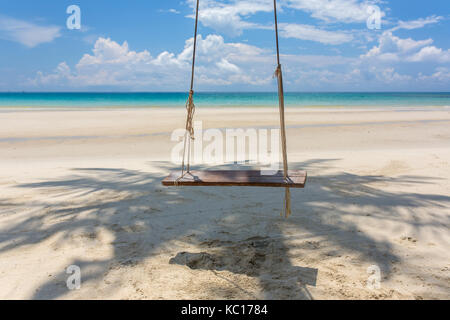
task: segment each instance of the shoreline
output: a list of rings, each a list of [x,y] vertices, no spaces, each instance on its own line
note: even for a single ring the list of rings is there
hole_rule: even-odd
[[[157,110],[170,110],[185,109],[185,105],[169,106],[160,106],[156,105],[140,106],[25,106],[0,106],[0,112],[29,111],[93,111],[116,110],[120,111]],[[403,106],[381,105],[377,106],[369,105],[360,105],[356,106],[350,105],[311,105],[305,106],[301,105],[295,106],[285,106],[285,110],[320,111],[333,111],[337,110],[364,111],[381,111],[385,110],[400,111],[424,111],[432,109],[450,109],[450,104],[448,105],[434,105],[412,106]],[[258,109],[267,109],[278,108],[278,104],[270,105],[238,106],[240,105],[232,106],[197,106],[198,109],[202,109],[235,110],[248,111]]]

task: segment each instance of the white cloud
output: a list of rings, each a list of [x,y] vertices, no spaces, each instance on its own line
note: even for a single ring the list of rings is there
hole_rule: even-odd
[[[450,50],[445,51],[441,49],[434,46],[428,46],[421,49],[420,50],[420,51],[409,57],[408,56],[408,61],[417,62],[430,61],[446,63],[444,62],[450,62]]]
[[[43,43],[53,42],[52,41],[60,36],[60,27],[54,26],[40,26],[29,22],[16,19],[2,15],[0,15],[0,38],[6,40],[17,42],[31,48]]]
[[[238,73],[241,71],[240,68],[226,60],[227,59],[222,58],[219,62],[216,63],[216,65],[219,69],[224,71],[227,72]]]
[[[267,12],[273,12],[273,0],[230,0],[226,1],[210,0],[205,0],[200,2],[199,16],[200,21],[204,26],[212,28],[218,32],[233,36],[238,36],[242,34],[243,30],[253,28],[264,29],[273,28],[273,21],[272,19],[266,24],[257,23],[249,21],[249,18],[258,13]],[[349,0],[286,0],[278,2],[280,12],[286,9],[293,10],[301,10],[309,13],[312,17],[329,22],[340,22],[344,23],[365,22],[369,15],[367,10],[369,5],[379,2],[376,0],[371,1]],[[314,37],[307,37],[308,30],[304,30],[300,39],[305,39],[314,41]],[[195,10],[196,0],[188,0],[191,7]],[[338,32],[337,37],[348,39],[350,35],[344,35]],[[329,35],[324,35],[324,30],[319,39],[330,38]],[[312,30],[314,26],[303,26]],[[194,18],[194,13],[189,17]],[[336,41],[342,43],[340,39]],[[328,39],[327,44],[331,43]],[[291,37],[293,33],[289,33]]]
[[[314,68],[331,68],[334,66],[348,66],[353,64],[358,60],[354,58],[340,56],[312,55],[283,55],[283,64],[290,68],[295,73],[294,67],[297,67],[301,69],[305,69],[305,67],[310,66]]]
[[[288,7],[305,11],[311,14],[312,17],[329,22],[340,22],[347,23],[362,22],[366,21],[369,15],[367,11],[368,6],[373,4],[376,1],[368,2],[370,1],[348,0],[285,0],[284,3]]]
[[[378,46],[374,46],[367,54],[362,57],[367,58],[375,58],[379,60],[390,61],[398,61],[403,59],[407,59],[413,54],[422,48],[429,45],[433,43],[432,39],[421,40],[417,41],[410,38],[404,39],[393,35],[391,31],[385,31],[380,37]]]
[[[165,9],[160,9],[159,12],[165,13],[180,14],[181,12],[173,8],[169,8],[171,9],[163,10]]]
[[[58,82],[66,84],[66,79],[70,78],[71,76],[70,68],[67,64],[66,62],[61,62],[54,71],[54,72],[49,74],[45,74],[39,71],[37,74],[37,78],[32,80],[31,83],[35,85],[44,85],[53,84]]]
[[[410,88],[410,84],[426,83],[425,77],[433,77],[436,87],[442,88],[449,82],[447,69],[438,70],[432,75],[423,76],[419,71],[428,70],[429,62],[411,70],[401,66],[405,63],[417,66],[415,62],[431,60],[437,63],[445,63],[450,61],[450,52],[431,46],[431,39],[417,41],[412,39],[403,39],[395,36],[390,32],[385,32],[380,38],[378,45],[361,57],[346,57],[339,55],[308,55],[282,54],[282,61],[287,90],[377,90],[386,90],[388,85],[390,90],[404,90]],[[183,91],[187,89],[190,79],[193,39],[188,39],[180,52],[176,53],[165,51],[155,56],[146,50],[134,52],[126,42],[120,44],[110,39],[98,38],[91,53],[83,55],[75,66],[71,67],[65,62],[60,63],[54,71],[49,73],[39,72],[31,82],[36,88],[93,89],[107,87],[125,90],[176,91]],[[224,37],[212,34],[205,37],[199,35],[196,71],[196,90],[274,90],[276,85],[273,74],[277,60],[273,51],[237,42],[225,42]]]
[[[294,38],[304,40],[314,41],[330,45],[336,45],[345,43],[349,42],[353,40],[353,36],[349,34],[344,32],[334,31],[329,31],[317,28],[313,26],[308,25],[294,24],[280,24],[280,36],[287,38]]]
[[[438,67],[440,68],[436,68],[435,72],[430,75],[424,75],[420,72],[418,79],[426,82],[431,81],[437,81],[439,82],[450,81],[450,69],[445,67]]]
[[[135,90],[169,90],[173,91],[186,90],[190,76],[193,42],[192,38],[187,40],[183,50],[177,54],[165,51],[153,57],[147,50],[138,52],[131,50],[127,42],[120,44],[110,39],[99,38],[96,42],[91,53],[83,55],[77,64],[71,68],[64,62],[60,63],[54,71],[49,73],[39,72],[35,78],[29,82],[36,87],[88,88],[103,87],[117,87]],[[252,88],[275,88],[275,82],[273,78],[276,62],[275,52],[263,49],[243,43],[227,43],[220,35],[208,35],[205,39],[200,35],[198,41],[198,50],[196,70],[196,88],[219,88],[224,91],[230,86]],[[300,71],[305,72],[305,69],[324,68],[349,65],[354,60],[338,56],[290,55],[282,55],[283,61],[287,74],[286,81],[295,84],[293,79],[297,77]]]
[[[430,24],[435,24],[439,22],[443,19],[443,17],[434,15],[426,18],[421,18],[416,20],[406,21],[399,21],[397,27],[393,28],[392,31],[398,30],[399,29],[403,29],[410,30],[422,28]]]
[[[225,2],[221,2],[214,0],[205,0],[200,1],[199,18],[200,21],[204,26],[212,28],[217,31],[229,35],[234,36],[241,35],[244,29],[255,28],[265,28],[258,24],[246,21],[245,18],[260,12],[271,12],[273,9],[273,2],[270,0],[236,0]],[[189,0],[191,7],[195,9],[196,2],[195,0]],[[195,15],[191,15],[192,19]]]
[[[127,42],[125,42],[121,45],[109,39],[99,38],[95,43],[93,51],[93,55],[85,54],[80,61],[77,66],[79,68],[91,65],[102,64],[122,64],[130,62],[135,63],[148,60],[150,56],[149,52],[145,50],[145,51],[138,53],[134,51],[130,51]]]
[[[406,81],[408,81],[412,79],[412,77],[408,75],[402,75],[397,72],[396,72],[394,68],[387,68],[380,70],[376,69],[378,68],[373,68],[372,70],[375,74],[379,81],[383,83],[388,83],[388,84],[392,83],[396,83]]]
[[[120,86],[138,88],[172,88],[172,90],[185,90],[190,71],[193,45],[193,39],[187,40],[184,48],[178,55],[165,51],[154,57],[146,50],[139,52],[130,50],[127,42],[120,44],[110,39],[100,38],[96,42],[91,54],[84,54],[73,70],[64,62],[60,64],[54,72],[47,74],[40,72],[32,82],[35,86],[52,84],[57,85],[70,85],[75,87],[94,86]],[[270,82],[273,70],[264,68],[273,57],[265,51],[256,47],[240,43],[226,43],[222,37],[217,35],[208,35],[205,39],[199,34],[196,76],[196,83],[200,85],[261,84]],[[248,74],[248,65],[250,61],[255,68],[253,73]],[[275,65],[275,59],[271,61]]]

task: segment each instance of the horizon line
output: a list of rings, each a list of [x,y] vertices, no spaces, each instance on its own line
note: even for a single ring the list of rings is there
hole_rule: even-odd
[[[189,92],[187,91],[0,91],[0,94],[33,94],[37,93],[56,94],[72,94],[76,93],[89,94],[184,94]],[[286,91],[283,93],[305,93],[303,94],[316,93],[328,94],[339,93],[362,93],[360,94],[369,93],[433,93],[450,94],[450,91]],[[214,93],[224,94],[228,93],[233,94],[240,94],[238,93],[247,94],[270,93],[277,94],[277,91],[196,91],[195,94],[216,94]]]

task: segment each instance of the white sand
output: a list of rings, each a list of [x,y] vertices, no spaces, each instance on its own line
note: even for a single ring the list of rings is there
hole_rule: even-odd
[[[292,190],[294,214],[287,220],[279,216],[283,199],[283,189],[227,188],[164,188],[159,181],[173,166],[169,161],[170,150],[175,144],[169,141],[172,130],[184,126],[184,109],[86,110],[0,110],[0,299],[238,299],[271,298],[280,299],[450,299],[450,108],[390,110],[328,108],[320,109],[288,109],[288,144],[291,168],[308,170],[309,180],[306,190]],[[198,108],[196,116],[208,128],[277,126],[277,109],[226,109]],[[70,265],[80,265],[82,274],[81,290],[67,290],[65,269]],[[367,268],[374,264],[381,269],[381,289],[366,288]]]

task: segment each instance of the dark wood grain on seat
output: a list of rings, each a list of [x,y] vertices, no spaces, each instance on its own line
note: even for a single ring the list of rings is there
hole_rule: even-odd
[[[274,175],[261,175],[262,171],[257,170],[249,171],[239,171],[226,170],[222,171],[192,171],[184,176],[183,178],[177,181],[181,174],[179,171],[173,172],[161,182],[165,186],[237,186],[260,187],[281,187],[304,188],[307,180],[307,173],[304,171],[289,171],[289,176],[286,181],[282,172],[279,172]]]

